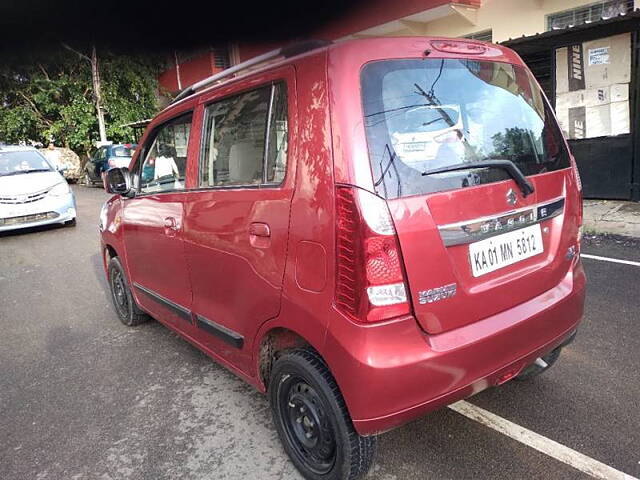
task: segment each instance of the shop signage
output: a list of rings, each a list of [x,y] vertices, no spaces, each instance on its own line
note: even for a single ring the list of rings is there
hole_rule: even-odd
[[[569,45],[567,58],[568,60],[568,81],[569,91],[585,90],[585,82],[583,56],[582,45],[583,44]]]

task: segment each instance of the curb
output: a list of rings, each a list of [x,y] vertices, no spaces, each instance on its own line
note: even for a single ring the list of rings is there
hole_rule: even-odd
[[[587,233],[620,235],[627,237],[640,238],[640,203],[634,202],[603,200],[583,200],[584,210],[583,231]]]

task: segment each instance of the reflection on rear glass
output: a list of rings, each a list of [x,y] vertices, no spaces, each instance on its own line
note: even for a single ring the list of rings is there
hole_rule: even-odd
[[[454,165],[492,159],[511,160],[527,175],[569,167],[569,161],[559,129],[536,83],[526,69],[506,63],[448,59],[429,59],[425,60],[389,60],[370,63],[363,68],[362,79],[364,117],[370,158],[377,192],[388,198],[427,193],[492,182],[506,178],[503,171],[465,170],[423,177],[422,172]]]

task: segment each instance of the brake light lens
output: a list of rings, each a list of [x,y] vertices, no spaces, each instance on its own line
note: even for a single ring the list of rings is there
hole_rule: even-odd
[[[407,314],[410,312],[400,250],[398,240],[388,208],[384,200],[368,192],[354,187],[338,186],[336,190],[337,235],[336,304],[341,311],[359,322],[376,322]]]
[[[110,168],[114,168],[116,166],[115,161],[115,159],[111,158],[108,161],[108,165]]]
[[[582,193],[582,186],[581,179],[577,166],[577,164],[572,154],[570,158],[572,168],[575,178],[578,190]]]
[[[578,200],[579,204],[578,209],[578,225],[581,227],[583,224],[583,206],[582,185],[580,176],[575,159],[572,154],[570,156],[570,160],[573,174],[575,178],[576,185],[578,190]]]

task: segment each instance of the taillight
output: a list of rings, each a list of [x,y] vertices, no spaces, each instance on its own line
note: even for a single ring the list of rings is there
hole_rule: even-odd
[[[111,158],[108,161],[108,165],[111,169],[112,168],[116,167],[115,159]]]
[[[571,155],[570,157],[572,169],[573,173],[575,177],[576,183],[578,189],[582,194],[582,185],[581,180],[577,166],[577,164],[573,156]]]
[[[572,173],[574,177],[577,190],[577,220],[578,229],[577,238],[577,243],[576,245],[578,254],[580,254],[581,248],[581,243],[583,227],[583,204],[582,185],[580,176],[575,159],[570,153],[570,160]]]
[[[337,219],[336,234],[337,259],[336,266],[336,304],[339,309],[358,321],[369,322],[381,321],[409,313],[410,309],[402,266],[402,260],[398,240],[388,208],[384,200],[368,192],[354,187],[338,186],[336,190],[336,215]]]
[[[579,201],[578,210],[578,225],[582,227],[583,221],[583,206],[582,189],[582,185],[580,176],[575,159],[572,154],[570,156],[570,160],[573,174],[575,178],[576,185],[578,190],[578,203]]]

